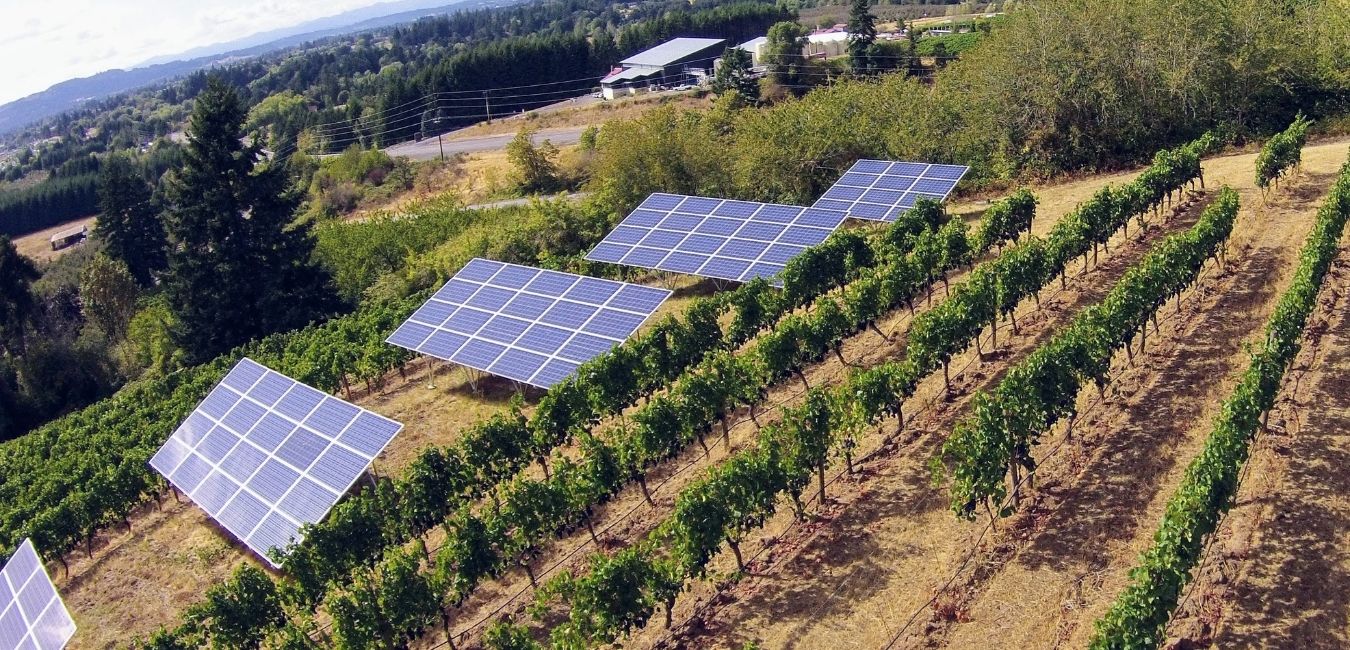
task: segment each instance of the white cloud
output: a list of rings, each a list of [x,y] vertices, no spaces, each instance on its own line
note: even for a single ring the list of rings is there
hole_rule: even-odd
[[[387,1],[383,0],[50,0],[35,2],[18,0],[0,0],[0,104],[37,92],[66,79],[87,76],[109,69],[131,67],[151,58],[231,40]]]

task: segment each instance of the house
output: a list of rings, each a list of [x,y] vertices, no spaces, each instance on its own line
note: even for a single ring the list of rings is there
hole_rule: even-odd
[[[52,251],[60,250],[75,245],[84,241],[87,237],[88,231],[87,226],[81,226],[59,232],[51,236],[49,240]]]
[[[677,86],[691,83],[705,75],[715,59],[721,54],[724,40],[705,38],[677,38],[619,61],[622,68],[617,68],[601,80],[601,95],[606,99],[635,94],[654,85],[665,86]]]
[[[737,49],[743,50],[751,54],[752,65],[757,66],[762,65],[762,57],[767,40],[767,36],[761,36],[737,45]]]
[[[822,30],[807,36],[807,44],[802,53],[809,58],[829,58],[841,56],[847,53],[850,35],[847,31],[832,29]]]
[[[803,55],[809,58],[830,58],[844,55],[847,51],[850,35],[842,24],[831,28],[816,30],[807,36],[807,42],[803,50]],[[750,53],[752,58],[752,65],[756,66],[767,65],[768,62],[764,60],[767,53],[767,37],[762,36],[735,46]]]

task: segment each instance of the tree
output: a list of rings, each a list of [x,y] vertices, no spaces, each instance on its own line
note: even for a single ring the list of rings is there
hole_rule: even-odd
[[[933,44],[932,54],[934,58],[935,66],[940,69],[946,66],[950,58],[948,53],[946,44],[939,40]]]
[[[853,0],[851,4],[849,19],[848,23],[850,64],[855,72],[862,72],[869,67],[869,53],[877,35],[875,24],[875,17],[870,13],[868,0]]]
[[[121,341],[126,335],[130,321],[136,312],[138,291],[135,280],[125,264],[100,253],[94,257],[81,273],[80,293],[86,318],[95,323],[112,341]]]
[[[309,228],[290,224],[298,202],[283,167],[260,162],[259,146],[243,144],[240,130],[246,114],[235,90],[214,77],[196,101],[190,123],[183,165],[170,180],[167,225],[172,244],[165,294],[178,323],[175,338],[194,360],[210,358],[257,337],[278,331],[295,329],[337,310],[337,301],[329,275],[311,261],[314,245]]]
[[[39,278],[40,274],[31,261],[20,255],[8,236],[0,234],[0,349],[14,357],[22,354],[25,346],[24,333],[25,326],[34,310],[35,300],[30,287],[31,282]]]
[[[166,267],[166,242],[163,224],[152,204],[151,190],[137,166],[127,154],[111,154],[104,163],[99,176],[98,189],[100,215],[95,225],[95,235],[103,240],[107,254],[122,262],[141,286],[149,286],[154,282],[153,275]]]
[[[772,80],[779,85],[795,90],[804,85],[805,79],[804,74],[806,62],[802,53],[807,41],[807,29],[797,22],[785,21],[774,24],[768,31],[765,49]]]
[[[520,190],[527,193],[538,192],[551,192],[559,186],[559,170],[556,160],[559,150],[546,139],[541,145],[534,145],[533,136],[537,133],[537,129],[523,126],[506,148],[507,157],[515,169]]]
[[[712,85],[713,92],[719,95],[735,92],[748,102],[757,102],[759,98],[759,85],[757,80],[753,78],[751,71],[752,61],[750,53],[738,47],[729,47],[725,51],[717,68]]]

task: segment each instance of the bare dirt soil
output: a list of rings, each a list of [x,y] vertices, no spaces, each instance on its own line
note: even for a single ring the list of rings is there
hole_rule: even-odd
[[[1267,429],[1259,434],[1243,474],[1235,508],[1224,519],[1194,581],[1185,592],[1177,616],[1168,627],[1170,641],[1191,647],[1300,648],[1344,648],[1350,646],[1350,507],[1350,382],[1345,373],[1350,364],[1350,254],[1343,239],[1341,253],[1323,284],[1318,307],[1309,322],[1300,351],[1284,381]]]
[[[649,631],[634,638],[632,646],[738,647],[750,639],[765,647],[881,647],[900,637],[896,647],[951,644],[987,647],[990,639],[1017,633],[1015,646],[1081,646],[1090,632],[1090,622],[1110,602],[1149,536],[1184,464],[1198,446],[1210,410],[1241,358],[1240,341],[1259,329],[1335,171],[1346,158],[1345,140],[1308,147],[1301,179],[1273,194],[1266,206],[1251,182],[1253,155],[1229,156],[1205,162],[1207,182],[1231,184],[1243,193],[1244,210],[1230,249],[1230,270],[1221,276],[1210,270],[1202,284],[1183,299],[1183,313],[1150,340],[1149,355],[1115,384],[1124,396],[1109,399],[1115,408],[1077,426],[1077,438],[1090,441],[1047,466],[1038,484],[1045,498],[977,543],[987,524],[958,522],[946,509],[946,490],[933,487],[926,463],[961,412],[960,399],[944,408],[945,416],[926,414],[907,425],[911,439],[873,458],[855,485],[832,499],[840,504],[784,538],[771,538],[770,562],[727,590],[700,584],[692,598],[709,601],[671,637]],[[965,382],[986,385],[1007,367],[982,363]],[[1100,184],[1084,182],[1083,199]]]
[[[927,586],[941,584],[970,547],[982,524],[958,522],[947,512],[945,490],[932,487],[925,465],[975,387],[987,385],[1083,306],[1101,297],[1118,275],[1164,233],[1184,227],[1196,215],[1193,209],[1166,224],[1156,224],[1142,242],[1136,230],[1112,243],[1110,253],[1064,291],[1042,293],[1043,310],[1025,304],[1017,316],[1021,332],[999,331],[1000,350],[980,363],[973,352],[953,364],[956,398],[944,401],[940,376],[919,388],[927,411],[911,414],[903,437],[888,441],[881,435],[863,449],[877,448],[858,476],[836,479],[821,516],[803,525],[784,517],[765,526],[765,544],[745,544],[747,556],[757,555],[751,577],[723,590],[711,583],[698,584],[677,606],[678,636],[668,636],[658,622],[634,638],[632,645],[724,646],[755,638],[765,647],[876,646],[904,623],[895,618],[918,610],[925,629],[931,613],[922,606],[933,594]],[[162,513],[149,506],[132,518],[132,530],[112,529],[98,539],[93,559],[72,556],[70,576],[53,571],[80,627],[73,648],[110,648],[177,621],[182,609],[241,563],[255,561],[191,504],[167,501]],[[466,426],[504,408],[513,391],[506,383],[488,379],[474,392],[463,370],[438,369],[433,390],[423,360],[409,366],[406,378],[393,374],[384,390],[355,398],[357,403],[403,421],[407,427],[374,466],[380,474],[397,474],[426,446],[454,442]],[[641,536],[668,514],[675,494],[704,467],[729,453],[718,443],[707,461],[698,447],[659,468],[650,482],[658,507],[647,506],[637,490],[628,490],[601,510],[597,524],[603,548],[615,548]],[[464,607],[452,612],[455,631],[472,640],[497,611],[519,611],[531,593],[522,570],[482,587]],[[1043,234],[1057,219],[1105,184],[1127,182],[1137,171],[1035,188],[1041,201],[1033,231]],[[899,354],[910,316],[902,309],[881,326],[902,334],[890,342],[869,331],[847,342],[843,353],[852,363],[874,363]],[[578,565],[595,547],[584,529],[551,544],[533,566],[541,580],[562,568]],[[1209,185],[1225,182],[1244,188],[1244,205],[1253,206],[1252,155],[1220,157],[1205,163]],[[1345,140],[1305,149],[1304,177],[1327,173],[1345,159]],[[1183,319],[1202,319],[1237,307],[1195,307],[1228,292],[1184,299]],[[806,373],[811,384],[842,381],[849,369],[832,358]],[[709,287],[684,281],[664,309],[675,310]],[[1245,212],[1239,234],[1257,244],[1267,224]],[[801,383],[789,382],[770,393],[770,403],[787,403],[801,397]],[[753,439],[754,426],[744,423],[731,429],[732,451]],[[933,625],[934,642],[962,633],[959,625]],[[1312,213],[1301,205],[1290,207],[1290,224]],[[735,563],[720,557],[714,574],[727,576]],[[1155,340],[1160,359],[1173,335],[1165,332]],[[1251,289],[1255,301],[1269,291],[1270,279]],[[417,645],[435,645],[445,638],[440,631]],[[957,214],[979,210],[979,205],[954,205]],[[1291,242],[1302,235],[1276,233]],[[1141,370],[1142,382],[1158,373]],[[1111,566],[1129,565],[1124,555]],[[1106,425],[1085,425],[1096,432]]]
[[[132,514],[130,532],[119,525],[105,530],[96,539],[92,559],[79,551],[68,557],[69,571],[53,566],[52,576],[79,627],[70,648],[122,648],[131,638],[146,637],[159,627],[176,625],[185,607],[200,600],[208,587],[227,578],[241,564],[247,562],[269,571],[251,553],[185,498],[179,504],[167,496],[161,510],[150,504]],[[355,403],[402,422],[406,427],[372,464],[376,474],[399,475],[426,447],[452,444],[473,424],[507,408],[516,388],[508,381],[450,368],[439,361],[420,359],[406,366],[406,374],[391,373],[384,387],[369,394],[359,389],[352,398]],[[676,291],[645,324],[650,325],[668,313],[680,313],[696,296],[712,291],[712,286],[686,278],[657,278],[651,280]]]

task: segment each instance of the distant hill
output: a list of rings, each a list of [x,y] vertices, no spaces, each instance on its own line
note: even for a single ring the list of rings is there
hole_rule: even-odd
[[[363,8],[281,29],[264,32],[233,41],[193,49],[183,53],[149,60],[141,67],[105,71],[91,76],[60,82],[43,91],[0,106],[0,135],[5,135],[40,120],[77,107],[82,103],[147,86],[240,58],[260,55],[323,38],[399,24],[456,10],[515,4],[521,0],[398,0]]]

